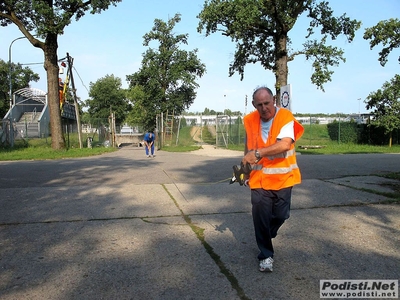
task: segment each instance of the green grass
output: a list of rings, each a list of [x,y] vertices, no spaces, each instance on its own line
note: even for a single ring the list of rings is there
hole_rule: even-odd
[[[209,144],[215,145],[216,143],[216,141],[215,136],[212,135],[208,127],[209,126],[205,126],[203,127],[202,128],[202,138],[204,142],[204,143]]]
[[[328,134],[327,125],[314,124],[310,125],[304,125],[305,132],[301,138],[296,143],[296,151],[305,154],[352,154],[375,153],[400,153],[400,145],[393,145],[392,147],[347,143],[339,143],[330,139]],[[314,148],[319,147],[321,148]]]
[[[320,155],[333,154],[356,154],[379,153],[400,153],[400,145],[395,145],[391,147],[385,146],[362,145],[346,143],[339,144],[336,142],[331,141],[322,145],[322,148],[317,149],[311,148],[313,147],[308,148],[307,145],[302,144],[300,140],[296,145],[296,152],[307,155],[308,154]],[[307,148],[301,148],[300,146],[305,147]]]
[[[84,145],[85,148],[80,149],[77,142],[70,138],[69,142],[70,148],[67,150],[53,150],[51,147],[51,138],[43,139],[29,139],[28,141],[20,140],[16,140],[13,148],[8,147],[0,148],[0,161],[30,160],[40,160],[55,159],[72,158],[87,157],[115,151],[117,150],[117,148],[105,147],[95,143],[94,144],[92,149],[86,148],[86,145]]]
[[[352,154],[375,153],[400,153],[400,145],[395,145],[391,147],[385,146],[366,145],[347,143],[342,143],[340,144],[336,141],[332,141],[329,137],[326,125],[313,124],[311,125],[304,125],[305,132],[301,138],[296,143],[296,151],[303,154],[312,154],[316,155],[331,154]],[[234,145],[230,144],[227,149],[243,151],[244,149],[244,144]]]
[[[323,148],[318,149],[314,149],[310,148],[304,149],[300,148],[301,144],[303,147],[307,146],[300,142],[299,140],[296,144],[296,152],[301,153],[307,155],[312,155],[345,154],[355,154],[378,153],[400,153],[400,145],[395,145],[390,148],[386,146],[357,145],[355,144],[340,144],[333,142],[325,143]],[[243,151],[244,149],[244,144],[238,145],[233,145],[229,144],[228,149],[232,150]]]
[[[167,141],[166,143],[162,148],[163,151],[172,152],[188,152],[196,150],[197,150],[201,147],[198,145],[196,145],[196,143],[191,135],[191,128],[193,127],[184,127],[180,129],[179,133],[178,144],[176,143],[176,139],[175,135],[174,138],[168,143]]]

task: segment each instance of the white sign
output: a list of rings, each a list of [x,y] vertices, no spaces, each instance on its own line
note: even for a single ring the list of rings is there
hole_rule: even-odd
[[[291,91],[291,85],[289,84],[290,85],[282,86],[280,89],[280,97],[281,107],[285,108],[291,111],[292,94]]]

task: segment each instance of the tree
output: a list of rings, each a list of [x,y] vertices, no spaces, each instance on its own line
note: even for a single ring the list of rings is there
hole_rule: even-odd
[[[21,64],[17,64],[11,63],[11,68],[12,72],[11,77],[11,82],[13,90],[17,90],[28,87],[30,82],[33,81],[37,82],[40,78],[38,74],[33,72],[29,67],[23,68]],[[10,85],[9,87],[10,77],[10,65],[4,61],[0,59],[0,118],[4,117],[10,107],[9,103],[10,99],[9,93]]]
[[[205,72],[205,66],[197,57],[197,49],[190,51],[179,49],[181,44],[187,45],[188,34],[180,34],[176,35],[172,32],[175,26],[181,19],[180,14],[177,14],[172,18],[167,23],[159,19],[155,19],[153,27],[151,31],[143,36],[144,40],[143,45],[147,47],[153,41],[158,42],[158,49],[154,49],[150,48],[143,54],[142,65],[139,71],[131,75],[126,76],[132,90],[130,94],[134,106],[132,114],[139,118],[141,123],[149,129],[155,128],[156,115],[162,112],[179,114],[189,107],[193,102],[196,96],[195,90],[199,86],[196,82],[197,78],[202,76]]]
[[[205,108],[202,114],[205,115],[210,115],[210,109],[206,107]]]
[[[198,32],[205,30],[206,36],[219,31],[237,44],[233,62],[229,65],[229,77],[237,71],[243,80],[244,74],[244,68],[246,64],[260,62],[265,69],[274,72],[276,80],[275,84],[276,94],[279,95],[280,87],[287,85],[288,69],[288,62],[292,61],[297,55],[304,55],[307,60],[311,60],[314,72],[311,76],[311,82],[324,92],[323,85],[330,80],[333,73],[328,66],[337,66],[341,60],[345,62],[343,50],[327,45],[328,39],[334,40],[341,34],[345,35],[350,43],[354,39],[355,33],[361,26],[361,22],[348,18],[345,13],[340,17],[334,17],[332,9],[328,6],[328,2],[323,1],[319,3],[315,0],[206,0],[202,10],[198,16],[199,20]],[[303,13],[307,13],[310,22],[302,49],[295,51],[291,51],[291,41],[288,34],[293,28],[297,20]],[[320,27],[320,40],[308,40],[314,33],[314,29]]]
[[[385,134],[389,134],[389,148],[392,144],[392,133],[394,129],[400,128],[400,75],[396,75],[390,81],[383,84],[382,88],[375,92],[369,94],[367,98],[367,109],[375,109],[373,112],[375,118],[371,123],[384,128]]]
[[[144,87],[140,85],[137,85],[127,90],[127,99],[133,99],[133,107],[128,114],[125,122],[132,126],[136,126],[139,125],[148,130],[154,129],[154,120],[150,117],[149,119],[148,115],[153,115],[146,110],[150,106],[145,104],[147,99]]]
[[[88,11],[93,14],[106,10],[111,4],[114,5],[122,0],[89,0],[85,1],[67,0],[38,0],[26,1],[4,0],[0,2],[0,26],[6,26],[14,23],[33,46],[41,49],[44,54],[44,67],[47,76],[48,102],[50,113],[50,119],[52,142],[52,149],[63,149],[66,147],[61,124],[61,118],[58,93],[58,76],[59,72],[57,51],[58,45],[58,35],[63,34],[64,28],[69,25],[73,16],[77,22]]]
[[[382,50],[379,53],[379,60],[381,65],[384,67],[388,60],[388,56],[392,50],[400,47],[400,19],[390,19],[378,22],[375,26],[366,29],[363,38],[366,40],[370,40],[370,49],[373,49],[376,45],[382,44],[383,46]],[[400,63],[400,55],[398,59]]]
[[[224,109],[223,115],[224,114],[228,116],[232,116],[232,111],[229,109]]]
[[[88,109],[89,116],[94,119],[99,119],[108,120],[111,111],[115,114],[115,120],[116,124],[122,124],[126,117],[127,113],[131,108],[126,98],[126,91],[122,87],[121,79],[112,75],[106,75],[105,77],[101,78],[94,83],[90,82],[89,89],[89,96],[91,99],[86,100],[85,105]]]
[[[203,115],[207,116],[208,115],[218,115],[218,112],[214,111],[216,110],[210,109],[209,109],[206,107],[203,112]],[[222,114],[221,112],[220,114]]]
[[[384,128],[385,134],[389,134],[389,148],[392,144],[392,131],[400,127],[400,75],[396,75],[390,81],[383,84],[382,88],[375,92],[369,94],[367,98],[367,109],[375,108],[374,115],[374,119],[372,123],[378,126]],[[400,19],[390,19],[378,22],[374,27],[366,28],[363,38],[370,41],[370,49],[372,49],[381,43],[383,47],[379,54],[379,60],[382,67],[384,67],[388,60],[388,55],[395,49],[400,47]],[[400,56],[398,60],[400,61]]]

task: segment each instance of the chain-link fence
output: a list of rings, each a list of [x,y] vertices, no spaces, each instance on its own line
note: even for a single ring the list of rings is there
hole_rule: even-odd
[[[80,148],[80,138],[83,147],[104,146],[118,146],[118,135],[135,136],[132,140],[132,144],[138,144],[138,140],[142,138],[143,130],[140,126],[129,126],[125,124],[114,124],[112,117],[108,118],[92,118],[81,123],[81,134],[79,137],[77,121],[73,119],[61,118],[61,128],[63,132],[67,148]],[[39,122],[28,118],[24,118],[16,122],[12,122],[8,119],[3,119],[0,125],[0,147],[12,147],[22,139],[25,143],[31,139],[44,139],[50,143],[51,133],[50,122]]]
[[[15,127],[12,126],[12,124],[9,119],[5,119],[1,124],[2,125],[0,129],[0,145],[4,147],[5,146],[9,146],[13,145],[14,137],[17,133],[15,130]],[[10,125],[11,123],[11,127]]]
[[[188,145],[188,137],[191,144],[211,144],[220,147],[228,148],[231,145],[244,145],[244,140],[245,132],[241,116],[213,115],[206,115],[176,116],[160,114],[157,118],[157,132],[159,148],[166,146],[171,146]],[[190,133],[190,137],[189,137],[184,134],[188,132]]]
[[[100,143],[100,144],[105,142],[106,141],[111,141],[111,128],[110,123],[108,119],[94,118],[87,121],[83,124],[81,125],[82,135],[82,136],[84,140],[89,138],[91,139],[93,144]]]

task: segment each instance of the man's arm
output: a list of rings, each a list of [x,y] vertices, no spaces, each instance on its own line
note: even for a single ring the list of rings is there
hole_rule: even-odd
[[[255,150],[259,151],[261,157],[271,156],[283,153],[289,150],[293,141],[291,138],[286,137],[279,140],[275,143],[267,147],[260,148],[249,151],[246,154],[242,160],[243,164],[250,163],[250,164],[254,164],[258,161],[255,155]]]
[[[292,121],[282,127],[277,137],[277,141],[273,144],[267,147],[263,147],[256,149],[252,149],[254,151],[246,152],[244,157],[242,161],[245,163],[255,164],[259,160],[255,157],[255,150],[258,150],[261,158],[263,157],[272,156],[283,153],[290,150],[291,146],[294,141],[294,122]]]

